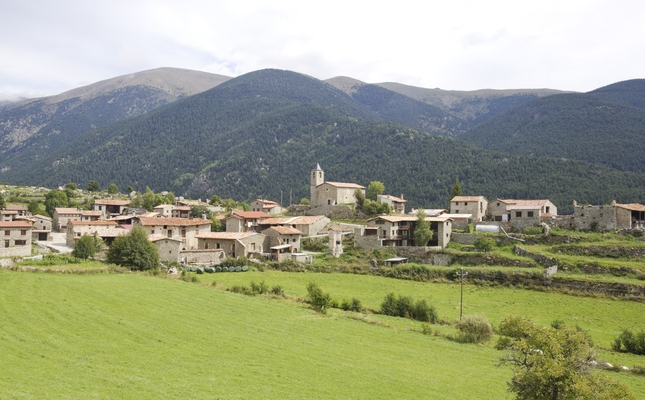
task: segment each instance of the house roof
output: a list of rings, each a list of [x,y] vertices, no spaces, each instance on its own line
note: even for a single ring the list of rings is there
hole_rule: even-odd
[[[482,200],[482,199],[487,201],[485,197],[483,196],[456,196],[451,199],[451,202],[456,202],[461,201],[465,202],[472,201],[474,202]]]
[[[6,205],[5,208],[5,210],[12,211],[25,211],[27,210],[26,206],[22,205]]]
[[[542,206],[540,205],[510,205],[506,207],[507,212],[508,211],[517,210],[540,210]]]
[[[417,220],[417,216],[407,215],[384,215],[369,219],[368,218],[367,222],[374,221],[381,219],[390,222],[413,221]],[[432,222],[443,222],[452,218],[446,217],[446,214],[445,214],[438,217],[426,217],[425,220]]]
[[[5,215],[17,215],[18,213],[18,211],[14,210],[0,210],[0,214]]]
[[[622,208],[633,211],[641,211],[641,212],[645,211],[645,206],[637,203],[632,203],[628,204],[616,204],[616,206]]]
[[[299,216],[297,217],[289,217],[269,218],[258,221],[259,226],[260,225],[309,225],[314,223],[326,217],[323,216]]]
[[[75,208],[55,208],[55,212],[56,212],[59,214],[71,214],[71,213],[80,215],[82,212],[82,211]]]
[[[156,206],[152,209],[163,209],[169,207],[173,208],[176,207],[171,204],[161,204]]]
[[[269,200],[260,199],[256,199],[255,202],[260,202],[263,204],[263,208],[271,208],[279,205],[277,202]]]
[[[189,206],[174,206],[173,210],[186,211],[191,211],[191,207]]]
[[[94,202],[95,205],[109,205],[126,206],[130,204],[130,200],[124,200],[104,199],[96,199]]]
[[[472,214],[453,214],[445,213],[447,214],[442,214],[441,217],[444,217],[449,218],[454,220],[458,219],[459,220],[472,218]]]
[[[354,183],[334,182],[325,182],[320,185],[317,186],[319,187],[325,184],[328,184],[332,186],[343,188],[355,188],[364,189],[365,187]]]
[[[246,238],[251,236],[258,235],[265,236],[261,234],[254,232],[210,232],[199,234],[195,236],[198,239],[207,239],[230,240],[236,240]]]
[[[546,199],[538,200],[524,200],[504,199],[498,199],[496,200],[507,204],[521,206],[534,206],[541,207],[545,205],[545,204],[550,201]]]
[[[101,216],[102,214],[102,212],[100,211],[82,211],[82,215],[85,216]]]
[[[116,237],[121,236],[126,234],[130,231],[128,230],[123,228],[111,227],[107,227],[103,229],[102,229],[97,232],[98,237]]]
[[[149,235],[148,238],[149,241],[154,243],[155,242],[163,240],[169,240],[182,243],[181,242],[181,240],[165,236],[157,235]]]
[[[390,195],[379,195],[376,197],[387,199],[394,202],[398,202],[401,203],[406,202],[408,201],[401,198]]]
[[[141,217],[137,217],[137,218],[142,226],[157,226],[161,225],[180,226],[189,226],[210,225],[212,221],[199,218],[171,218]]]
[[[0,221],[0,228],[32,228],[32,224],[30,222],[26,221]]]
[[[106,220],[102,220],[100,221],[69,221],[68,224],[73,225],[101,226],[115,226],[118,224],[114,221]]]
[[[299,230],[295,228],[289,227],[282,227],[278,226],[276,227],[272,227],[265,230],[273,230],[282,235],[303,235],[303,233]]]
[[[42,219],[50,221],[52,221],[52,218],[50,217],[38,214],[36,214],[31,217],[33,218]]]
[[[244,219],[253,219],[268,218],[272,216],[268,214],[260,211],[237,211],[232,213],[231,217],[236,217]]]

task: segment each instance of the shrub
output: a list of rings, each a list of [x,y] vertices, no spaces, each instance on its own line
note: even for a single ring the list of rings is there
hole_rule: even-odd
[[[264,281],[262,281],[258,284],[256,284],[252,281],[250,284],[251,290],[254,294],[264,294],[268,292],[269,290],[268,286],[266,285]]]
[[[107,252],[107,261],[119,265],[129,266],[134,269],[143,270],[156,269],[159,264],[159,254],[156,246],[148,240],[148,235],[144,229],[139,227],[134,227],[131,232],[126,235],[116,237]]]
[[[342,309],[346,311],[360,312],[364,309],[360,300],[356,298],[352,298],[352,300],[351,301],[344,299],[340,307]]]
[[[527,227],[523,229],[523,233],[526,235],[538,235],[543,233],[543,228],[541,227],[531,226],[533,227]]]
[[[307,285],[308,296],[308,300],[314,309],[319,312],[324,314],[331,305],[331,297],[329,293],[324,293],[316,283],[312,282]]]
[[[284,295],[284,291],[281,285],[276,285],[271,288],[271,292],[272,294],[281,296]]]
[[[465,316],[462,320],[458,321],[456,327],[459,331],[457,337],[457,341],[464,343],[485,343],[491,340],[493,336],[493,330],[491,325],[485,317],[476,315],[472,315],[468,316]]]
[[[645,331],[641,330],[639,333],[635,333],[628,329],[623,329],[622,333],[617,337],[614,340],[612,344],[612,349],[616,351],[623,351],[634,354],[641,355],[645,355]]]
[[[483,236],[481,236],[477,238],[473,244],[474,247],[478,250],[486,252],[490,252],[495,244],[495,242],[492,238]]]
[[[213,281],[212,281],[211,285],[212,287],[216,287],[217,284],[215,280]]]
[[[393,293],[389,293],[385,298],[381,306],[381,313],[387,315],[409,318],[424,322],[436,323],[438,320],[438,316],[434,307],[430,305],[424,300],[420,300],[415,303],[411,297],[407,296],[397,296]]]
[[[328,249],[328,241],[323,238],[302,238],[301,244],[302,250],[310,251],[315,252],[326,252]]]

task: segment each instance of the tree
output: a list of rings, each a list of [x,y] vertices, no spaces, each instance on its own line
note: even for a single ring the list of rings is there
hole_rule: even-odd
[[[458,178],[457,177],[453,185],[450,195],[450,199],[451,199],[457,196],[461,196],[462,194],[461,186]]]
[[[112,183],[108,186],[107,192],[108,191],[109,194],[114,194],[118,193],[118,186],[116,184]]]
[[[6,206],[6,202],[4,197],[1,193],[0,196],[0,209],[4,209]]]
[[[156,269],[159,264],[159,256],[157,248],[153,243],[149,241],[145,230],[140,227],[135,227],[126,235],[116,237],[109,249],[107,253],[107,261],[114,264],[127,266],[137,270],[145,270]]]
[[[477,250],[486,252],[490,252],[495,244],[495,240],[489,237],[481,236],[480,236],[474,241],[473,245]]]
[[[200,205],[199,205],[191,207],[190,216],[190,217],[195,218],[201,218],[205,215],[205,219],[210,219],[212,215],[212,213],[206,206]]]
[[[315,310],[321,313],[325,314],[327,310],[331,305],[332,300],[329,293],[324,293],[320,287],[314,282],[310,282],[307,287],[308,297],[309,302]]]
[[[416,226],[414,232],[414,241],[417,246],[426,246],[429,241],[431,240],[434,233],[430,228],[430,224],[425,220],[426,216],[425,212],[420,208],[417,213],[417,219]]]
[[[34,200],[29,202],[27,208],[28,212],[34,215],[38,214],[40,211],[40,205],[38,201]]]
[[[146,209],[148,211],[153,211],[154,207],[162,203],[161,202],[161,201],[155,193],[148,187],[146,187],[146,190],[142,197],[142,207]]]
[[[78,258],[87,259],[95,256],[96,252],[100,250],[98,241],[103,241],[99,239],[96,233],[92,237],[85,232],[82,237],[77,241],[73,252],[72,253],[73,256]]]
[[[132,186],[128,185],[126,189],[127,190],[127,194],[129,194],[133,192],[134,190],[134,188]]]
[[[501,361],[501,365],[512,365],[514,374],[512,379],[508,382],[510,392],[514,392],[518,399],[539,399],[550,400],[587,398],[600,399],[636,399],[624,385],[607,377],[601,372],[592,372],[592,365],[597,355],[588,335],[583,331],[561,324],[557,328],[538,326],[525,317],[513,316],[502,319],[499,326],[500,338],[496,345],[497,349],[510,351]]]
[[[213,195],[209,201],[209,204],[215,206],[222,204],[222,200],[219,196],[215,195]]]
[[[71,183],[66,184],[64,188],[64,189],[68,189],[72,191],[76,191],[77,189],[77,184],[73,182],[69,182]]]
[[[303,197],[300,201],[300,205],[307,205],[307,206],[311,204],[309,199]]]
[[[378,202],[367,199],[366,199],[363,204],[362,208],[365,213],[371,216],[373,216],[379,214],[381,207],[380,209],[380,205]]]
[[[64,207],[68,207],[68,199],[67,194],[63,191],[56,190],[52,190],[45,195],[45,205],[46,211],[49,216],[53,216],[54,210],[55,208]]]
[[[226,231],[226,225],[224,221],[220,220],[215,217],[211,217],[211,232],[219,232]]]
[[[250,211],[250,205],[246,202],[242,202],[241,204],[240,202],[240,207],[241,207],[243,211]]]
[[[96,192],[100,191],[100,184],[97,182],[99,181],[92,180],[88,183],[87,190],[91,192]]]
[[[375,201],[377,200],[377,196],[383,193],[385,188],[383,183],[379,181],[372,181],[368,186],[366,196],[366,198]]]
[[[358,189],[355,189],[354,196],[356,200],[356,206],[358,210],[364,210],[364,204],[366,199],[364,194],[362,190],[360,188],[356,188]]]

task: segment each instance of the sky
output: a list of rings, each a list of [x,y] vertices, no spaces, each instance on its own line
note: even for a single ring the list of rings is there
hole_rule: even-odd
[[[265,68],[278,68],[304,73],[319,79],[347,76],[369,83],[396,82],[420,87],[453,90],[544,88],[577,91],[588,91],[619,81],[645,77],[645,0],[472,1],[468,0],[329,1],[163,0],[91,1],[85,0],[0,0],[0,100],[51,95],[113,77],[160,67],[186,68],[234,77]]]

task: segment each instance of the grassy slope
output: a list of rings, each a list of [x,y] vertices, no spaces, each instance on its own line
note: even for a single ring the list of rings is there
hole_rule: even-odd
[[[89,397],[126,398],[237,398],[241,397],[282,398],[503,398],[510,371],[494,367],[499,354],[489,347],[461,345],[442,339],[404,330],[390,329],[340,317],[322,317],[297,304],[244,296],[174,280],[156,279],[134,275],[51,275],[0,271],[0,351],[3,361],[0,365],[0,393],[9,398],[85,398]]]

